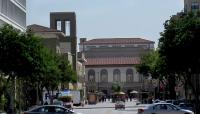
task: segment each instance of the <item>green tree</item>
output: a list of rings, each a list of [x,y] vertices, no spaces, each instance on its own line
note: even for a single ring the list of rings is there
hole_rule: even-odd
[[[164,69],[164,65],[165,65],[161,58],[160,57],[158,51],[154,51],[154,50],[146,54],[141,57],[141,62],[140,64],[136,66],[138,72],[139,72],[145,76],[152,76],[153,78],[157,78],[163,74],[164,74],[163,69]]]
[[[113,83],[111,89],[115,92],[120,92],[121,90],[121,86],[117,83]]]
[[[41,43],[39,38],[35,37],[30,34],[23,33],[9,25],[5,25],[4,27],[0,28],[0,61],[1,65],[0,66],[0,71],[4,74],[0,76],[9,77],[7,78],[3,78],[7,80],[4,84],[0,91],[0,97],[5,92],[7,87],[9,83],[13,83],[15,79],[20,80],[22,79],[25,80],[33,77],[35,73],[36,72],[42,70],[37,66],[39,66],[41,62],[39,58],[41,54],[40,51],[42,47]]]
[[[62,83],[64,83],[73,82],[73,83],[77,82],[77,75],[75,71],[74,71],[67,58],[65,55],[61,55],[59,56],[58,57],[58,66],[60,70],[61,75],[61,79],[60,79]]]
[[[147,77],[151,76],[152,78],[160,80],[159,81],[159,82],[164,84],[164,79],[165,81],[168,77],[169,76],[167,70],[166,71],[166,66],[165,62],[164,62],[162,57],[160,57],[159,52],[158,50],[154,50],[150,51],[150,52],[146,54],[141,57],[141,61],[139,65],[136,66],[138,72],[142,74],[143,74],[143,76]],[[159,84],[158,87],[156,89],[157,92],[159,92],[160,88],[159,89]],[[159,97],[156,93],[156,96],[154,97]],[[172,93],[171,91],[170,93]]]
[[[165,28],[164,32],[161,33],[161,37],[159,40],[159,52],[162,57],[163,57],[167,67],[168,71],[172,74],[175,74],[171,77],[174,78],[178,75],[180,79],[181,78],[184,79],[185,85],[190,85],[195,96],[196,103],[196,111],[199,112],[200,107],[198,103],[199,103],[199,84],[200,64],[200,54],[198,53],[198,49],[200,49],[200,37],[199,39],[200,33],[200,14],[199,12],[191,13],[191,12],[187,14],[183,13],[179,13],[176,15],[171,17],[171,19],[165,22]],[[192,74],[196,80],[194,84],[191,79],[191,78]]]

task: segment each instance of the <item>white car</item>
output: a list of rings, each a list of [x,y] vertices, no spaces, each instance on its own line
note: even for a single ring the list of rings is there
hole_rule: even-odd
[[[152,104],[144,108],[139,108],[138,110],[138,114],[193,114],[195,113],[189,110],[185,110],[178,107],[172,104],[168,103],[154,103],[156,104]]]
[[[38,106],[32,109],[31,109],[28,111],[23,112],[23,114],[80,114],[82,113],[78,113],[71,110],[60,105],[45,105],[41,106]]]

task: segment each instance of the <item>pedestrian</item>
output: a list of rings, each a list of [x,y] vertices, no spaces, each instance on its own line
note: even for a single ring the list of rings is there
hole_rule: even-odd
[[[48,105],[48,103],[49,102],[45,101],[44,105]]]

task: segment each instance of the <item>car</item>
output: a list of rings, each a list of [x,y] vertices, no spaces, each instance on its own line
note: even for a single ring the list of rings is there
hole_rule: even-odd
[[[173,103],[173,100],[166,100],[166,103]]]
[[[193,105],[189,103],[180,103],[179,106],[181,109],[185,109],[193,111]]]
[[[156,104],[152,104],[144,108],[139,108],[138,110],[138,114],[193,114],[195,113],[189,110],[185,110],[178,107],[170,103],[154,103]]]
[[[166,102],[158,99],[157,98],[154,102],[153,100],[153,103],[164,103]]]
[[[73,111],[69,109],[64,107],[65,106],[57,105],[44,105],[42,106],[38,106],[34,108],[27,111],[23,112],[23,114],[80,114],[82,113],[78,113]]]
[[[120,109],[125,109],[125,102],[123,101],[117,101],[115,104],[115,110]]]
[[[63,106],[64,105],[63,101],[62,101],[57,100],[53,102],[53,105],[59,105]]]
[[[179,101],[178,100],[174,100],[173,99],[172,104],[178,106],[179,105]]]

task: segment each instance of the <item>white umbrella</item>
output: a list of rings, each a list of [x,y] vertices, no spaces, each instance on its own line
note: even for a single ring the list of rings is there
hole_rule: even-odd
[[[129,92],[133,94],[134,93],[138,93],[138,91],[136,91],[132,90],[134,91]]]

